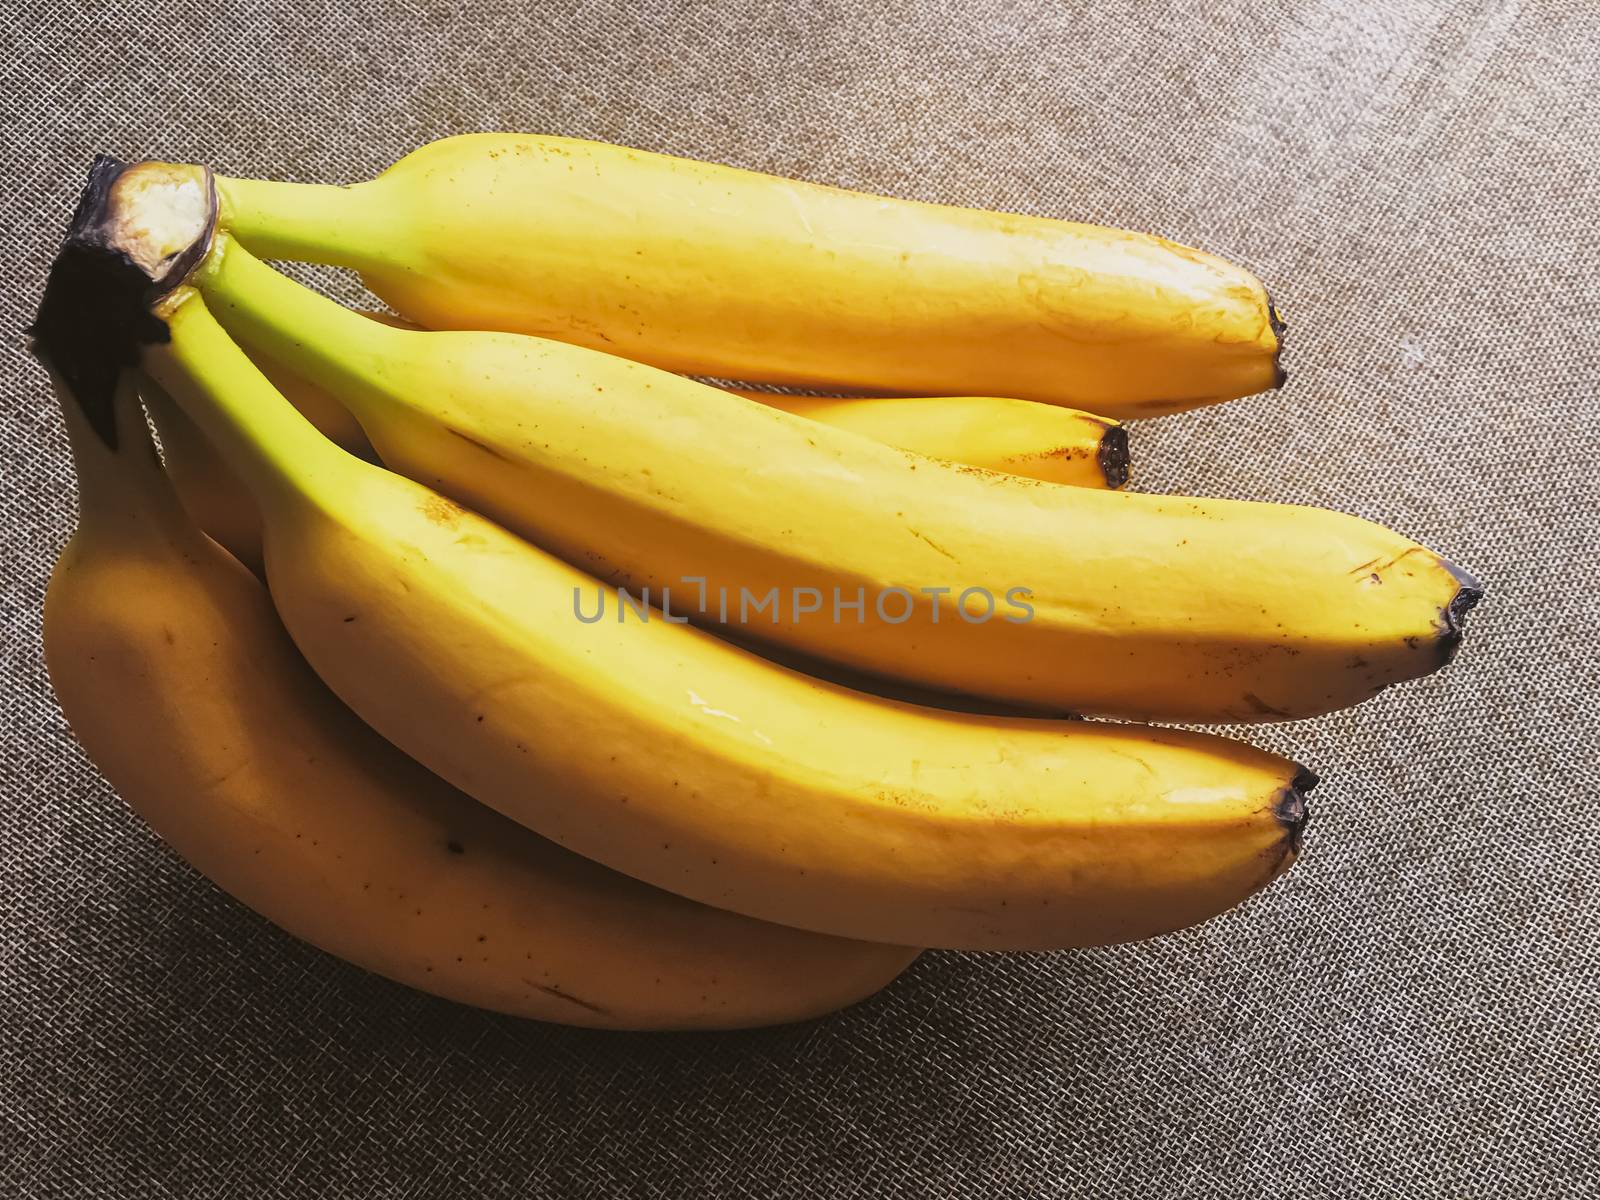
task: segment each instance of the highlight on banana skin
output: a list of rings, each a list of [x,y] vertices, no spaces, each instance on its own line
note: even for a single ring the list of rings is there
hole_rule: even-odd
[[[1282,322],[1256,277],[1223,259],[1142,233],[877,197],[596,142],[480,133],[424,146],[373,180],[342,187],[227,178],[198,165],[96,159],[29,334],[58,398],[79,474],[79,526],[60,556],[44,605],[45,657],[66,719],[110,783],[189,863],[286,931],[366,969],[449,999],[536,1019],[614,1029],[729,1029],[810,1019],[867,999],[929,948],[986,952],[1064,950],[1155,937],[1217,917],[1267,887],[1299,857],[1313,772],[1239,739],[1174,726],[1315,718],[1443,667],[1482,588],[1440,555],[1379,524],[1322,508],[1130,492],[1126,421],[1234,399],[1282,385]],[[295,282],[273,260],[347,267],[392,311],[352,311]]]

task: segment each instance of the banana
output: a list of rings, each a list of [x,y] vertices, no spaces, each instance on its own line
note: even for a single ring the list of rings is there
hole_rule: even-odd
[[[1129,479],[1128,432],[1120,423],[1077,410],[1006,397],[931,397],[923,398],[802,396],[734,388],[725,389],[745,398],[928,457],[1054,483],[1097,488],[1122,488]]]
[[[740,396],[917,453],[975,467],[1076,486],[1120,489],[1130,476],[1127,432],[1120,423],[1076,410],[1001,397],[862,398],[800,396],[727,388]],[[261,574],[260,520],[246,489],[232,475],[179,408],[158,399],[150,404],[170,476],[191,519],[256,573]],[[279,390],[330,439],[365,458],[374,456],[358,423],[338,401],[282,363],[263,357],[258,364]],[[389,314],[366,312],[366,317],[401,327]]]
[[[1130,475],[1127,431],[1119,422],[1079,410],[1007,397],[977,396],[901,397],[797,395],[726,386],[722,388],[736,395],[919,454],[961,464],[1075,486],[1118,489],[1126,484]],[[360,427],[342,404],[279,360],[261,358],[263,372],[325,435],[354,452],[370,451]],[[417,325],[381,311],[365,311],[362,315],[391,327],[417,329]]]
[[[234,896],[303,940],[392,979],[461,1002],[546,1021],[615,1029],[726,1028],[800,1020],[851,1004],[887,984],[912,960],[914,950],[830,938],[736,916],[645,886],[552,845],[461,795],[386,744],[337,702],[298,659],[260,583],[191,525],[161,471],[130,390],[119,396],[115,451],[89,429],[74,401],[62,399],[80,479],[80,524],[52,576],[45,607],[45,649],[52,681],[75,734],[118,791],[190,863]]]
[[[1280,385],[1279,323],[1262,284],[1247,271],[1203,252],[1148,235],[1063,221],[889,199],[589,141],[488,132],[449,138],[416,150],[372,181],[341,187],[218,178],[224,222],[259,255],[352,266],[388,305],[427,328],[507,330],[561,339],[679,371],[725,378],[909,394],[1002,395],[1062,404],[1116,417],[1148,416],[1247,395]]]
[[[723,386],[735,395],[919,454],[961,464],[1075,486],[1116,489],[1125,486],[1130,476],[1127,431],[1119,422],[1079,410],[1007,397],[977,396],[903,397],[808,396]],[[259,362],[266,376],[325,434],[351,451],[370,451],[359,424],[341,403],[282,361],[263,356]],[[370,310],[360,314],[394,328],[421,328],[391,314]]]
[[[1461,617],[1481,593],[1475,582],[1423,547],[1370,521],[1307,507],[1104,492],[962,469],[767,408],[655,368],[558,342],[509,334],[408,331],[372,323],[269,269],[222,231],[191,279],[225,327],[250,349],[279,357],[339,398],[359,419],[383,461],[611,582],[660,597],[670,588],[682,613],[824,660],[924,687],[1032,707],[1153,720],[1245,722],[1313,716],[1348,706],[1446,663],[1460,640]]]

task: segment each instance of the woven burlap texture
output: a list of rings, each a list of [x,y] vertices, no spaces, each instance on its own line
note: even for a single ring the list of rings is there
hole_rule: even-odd
[[[0,225],[10,283],[1,291],[4,778],[0,788],[0,1197],[902,1196],[1535,1197],[1594,1194],[1596,1137],[1596,701],[1597,386],[1600,382],[1600,16],[1589,2],[1284,0],[1230,4],[758,1],[743,4],[173,0],[65,5],[22,0],[0,33],[6,128]],[[1147,228],[1248,263],[1268,281],[1291,323],[1289,388],[1133,431],[1139,487],[1331,505],[1388,523],[1480,573],[1490,589],[1454,667],[1348,713],[1250,734],[1323,772],[1305,858],[1288,877],[1228,917],[1147,945],[1036,957],[931,954],[884,995],[848,1014],[802,1027],[727,1036],[601,1036],[458,1008],[364,974],[290,939],[192,873],[129,813],[78,750],[52,698],[40,653],[40,609],[49,568],[73,521],[72,481],[58,417],[20,335],[92,152],[205,161],[233,174],[351,182],[439,135],[500,127],[599,138],[883,192]]]

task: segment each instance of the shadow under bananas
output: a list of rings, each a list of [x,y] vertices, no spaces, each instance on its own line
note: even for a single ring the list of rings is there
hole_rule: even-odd
[[[246,1161],[226,1130],[249,1127],[252,1145],[293,1147],[307,1176],[336,1183],[340,1171],[377,1167],[405,1176],[438,1161],[414,1133],[480,1160],[479,1173],[511,1172],[537,1159],[552,1179],[592,1187],[607,1163],[646,1143],[690,1185],[709,1187],[759,1165],[777,1143],[811,1156],[812,1186],[862,1187],[906,1169],[929,1138],[939,1139],[941,1160],[980,1166],[1059,1152],[1060,1133],[1118,1123],[1117,1108],[1137,1102],[1148,1081],[1122,1075],[1130,1045],[1161,1007],[1126,984],[1152,957],[1146,947],[1026,955],[926,954],[883,993],[839,1014],[791,1026],[721,1033],[620,1033],[561,1027],[485,1012],[413,991],[299,943],[189,871],[150,837],[103,856],[102,903],[62,933],[62,943],[93,954],[96,995],[59,1031],[95,1060],[88,1077],[117,1084],[79,1109],[63,1136],[63,1153],[114,1154],[113,1175],[177,1184],[185,1170],[169,1148],[198,1125],[215,1137],[207,1166],[260,1184],[284,1165]],[[1060,1130],[1024,1136],[1012,1117],[1043,1101]],[[1183,934],[1160,956],[1179,972],[1198,935]],[[327,1121],[328,1112],[364,1114],[352,1141],[352,1123]]]

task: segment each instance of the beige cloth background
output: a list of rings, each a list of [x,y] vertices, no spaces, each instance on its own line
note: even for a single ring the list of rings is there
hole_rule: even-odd
[[[4,711],[0,893],[0,1197],[874,1196],[1552,1197],[1596,1194],[1596,862],[1597,386],[1600,382],[1600,16],[1589,1],[1364,4],[1358,0],[1126,3],[751,0],[745,4],[166,0],[68,5],[22,0],[0,30],[5,149],[0,226],[11,283],[0,292]],[[1246,261],[1267,278],[1292,325],[1288,390],[1134,430],[1140,486],[1335,505],[1393,524],[1480,573],[1490,587],[1455,667],[1352,712],[1256,734],[1323,771],[1305,860],[1281,883],[1226,919],[1152,944],[1055,956],[929,956],[886,995],[845,1016],[798,1028],[728,1036],[608,1036],[556,1029],[461,1009],[362,974],[289,939],[191,873],[129,814],[83,759],[55,707],[40,660],[38,617],[48,569],[72,522],[72,488],[59,421],[19,336],[92,151],[207,161],[228,172],[341,182],[367,176],[418,143],[456,131],[510,127],[601,138],[874,190],[1148,228]]]

